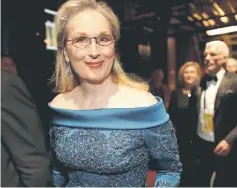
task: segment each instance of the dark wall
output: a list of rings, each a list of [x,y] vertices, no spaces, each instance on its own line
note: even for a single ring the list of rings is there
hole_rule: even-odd
[[[53,95],[48,85],[48,81],[52,73],[54,58],[54,51],[46,51],[44,42],[45,36],[45,29],[44,24],[48,16],[44,12],[44,8],[49,8],[55,6],[56,2],[53,2],[53,0],[48,1],[28,0],[21,1],[13,0],[3,0],[2,3],[2,41],[2,53],[8,53],[14,60],[17,66],[18,71],[19,75],[23,79],[35,100],[38,107],[43,120],[46,124],[48,119],[47,106],[48,101],[52,99]],[[39,36],[35,35],[38,31]],[[51,6],[49,2],[53,3]]]
[[[55,58],[55,52],[46,50],[44,41],[45,37],[45,21],[54,18],[44,12],[44,8],[48,8],[52,10],[57,10],[59,6],[65,0],[2,0],[2,52],[5,52],[12,56],[17,66],[19,74],[22,77],[36,102],[44,121],[47,125],[48,117],[47,104],[54,96],[48,83],[53,71]],[[157,14],[154,21],[155,32],[151,34],[145,35],[139,22],[135,23],[125,23],[124,16],[123,18],[124,10],[123,1],[113,0],[107,0],[119,17],[122,23],[122,27],[127,24],[129,25],[129,30],[122,30],[122,36],[119,44],[119,48],[121,55],[121,60],[126,71],[136,73],[146,78],[149,78],[151,72],[156,68],[162,68],[166,74],[167,70],[167,46],[167,39],[166,35],[167,31],[167,24],[170,14],[170,5],[158,3],[161,1],[149,1],[148,6],[145,0],[138,2],[143,2],[147,9],[151,8],[156,10]],[[152,57],[148,60],[141,59],[138,53],[138,44],[145,41],[150,41],[152,48]],[[160,20],[156,19],[159,15]],[[39,36],[35,35],[38,31]]]

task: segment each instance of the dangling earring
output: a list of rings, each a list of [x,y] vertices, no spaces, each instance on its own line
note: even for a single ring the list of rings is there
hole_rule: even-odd
[[[68,61],[67,66],[67,72],[69,77],[72,78],[73,77],[70,63]]]

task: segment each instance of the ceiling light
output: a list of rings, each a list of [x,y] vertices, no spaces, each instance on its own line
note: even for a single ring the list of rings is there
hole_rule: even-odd
[[[194,17],[199,20],[202,20],[201,16],[199,14],[195,13],[194,12],[193,17]]]
[[[209,26],[209,22],[206,20],[205,20],[202,22],[205,27],[208,27]]]
[[[220,28],[216,29],[208,30],[206,32],[207,35],[211,36],[223,34],[234,32],[237,32],[237,25],[233,26],[232,26]]]
[[[214,26],[215,24],[215,20],[211,19],[208,20],[208,21],[211,26]]]
[[[204,19],[208,19],[209,17],[207,13],[203,12],[202,15],[202,16]]]
[[[190,16],[188,16],[188,20],[190,21],[194,21],[194,19]]]
[[[223,9],[221,9],[219,5],[215,2],[214,1],[213,5],[221,16],[224,16],[225,15],[225,11],[224,13]]]
[[[219,16],[219,13],[217,11],[213,9],[213,12],[215,16]]]
[[[228,17],[224,16],[226,17],[221,17],[220,20],[224,23],[228,23],[229,21]]]

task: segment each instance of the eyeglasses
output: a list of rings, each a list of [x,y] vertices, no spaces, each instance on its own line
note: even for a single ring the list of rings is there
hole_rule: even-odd
[[[101,46],[107,46],[111,44],[112,44],[113,40],[113,37],[110,35],[102,35],[98,37],[93,37],[91,38],[84,36],[77,37],[73,39],[69,40],[67,40],[67,42],[71,42],[72,44],[73,45],[78,48],[84,48],[88,47],[91,43],[91,40],[94,39],[95,39],[96,43],[97,44]]]

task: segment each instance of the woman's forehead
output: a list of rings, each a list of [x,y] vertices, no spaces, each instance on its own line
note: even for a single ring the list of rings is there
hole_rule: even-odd
[[[93,10],[86,10],[76,15],[70,20],[68,24],[68,29],[67,27],[70,36],[71,33],[72,35],[81,34],[94,36],[103,33],[111,33],[111,30],[110,25],[108,21],[99,11]]]

